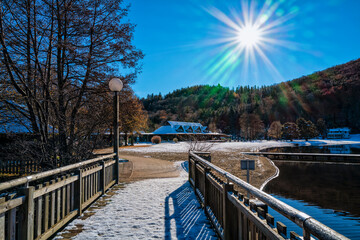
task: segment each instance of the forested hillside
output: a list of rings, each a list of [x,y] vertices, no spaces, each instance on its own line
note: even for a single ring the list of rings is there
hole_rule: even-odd
[[[325,120],[327,127],[350,127],[353,133],[360,131],[360,59],[353,61],[318,72],[290,81],[270,86],[256,87],[239,87],[235,89],[231,89],[220,86],[196,86],[180,89],[166,95],[149,95],[141,101],[148,112],[150,120],[150,131],[170,120],[199,122],[208,126],[212,131],[217,130],[230,134],[238,135],[242,127],[241,115],[257,115],[262,121],[265,128],[269,127],[272,122],[279,121],[283,124],[287,122],[294,122],[301,117],[314,122],[321,118]]]

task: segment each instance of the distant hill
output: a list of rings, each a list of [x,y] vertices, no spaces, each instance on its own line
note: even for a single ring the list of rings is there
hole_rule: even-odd
[[[169,120],[200,122],[214,130],[221,130],[226,133],[235,134],[239,133],[239,117],[245,112],[258,114],[267,128],[274,121],[280,121],[284,123],[288,121],[295,121],[300,117],[316,122],[320,117],[326,121],[328,127],[337,127],[348,126],[355,132],[360,132],[360,58],[353,61],[289,81],[269,86],[257,87],[239,87],[235,89],[226,88],[219,85],[215,86],[203,85],[190,87],[177,90],[164,96],[160,95],[149,95],[141,100],[149,114],[151,131]]]

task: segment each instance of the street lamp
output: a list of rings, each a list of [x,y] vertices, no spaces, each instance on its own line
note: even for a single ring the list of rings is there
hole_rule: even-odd
[[[123,85],[122,81],[118,78],[112,78],[109,83],[109,87],[112,92],[114,92],[114,139],[113,144],[115,156],[116,177],[116,183],[119,183],[119,132],[119,92],[123,89]]]

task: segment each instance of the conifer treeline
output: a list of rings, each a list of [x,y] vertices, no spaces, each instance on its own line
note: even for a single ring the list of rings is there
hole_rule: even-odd
[[[215,86],[203,85],[190,87],[177,90],[164,96],[151,94],[142,100],[145,108],[148,112],[150,120],[150,131],[164,124],[169,120],[199,122],[210,127],[210,131],[219,130],[225,133],[236,135],[240,133],[241,125],[240,116],[245,113],[258,115],[264,124],[265,128],[269,128],[270,124],[275,121],[279,121],[283,124],[287,122],[294,122],[301,117],[316,123],[319,118],[324,119],[328,128],[346,126],[351,128],[353,133],[360,131],[360,59],[353,61],[318,72],[290,81],[269,86],[257,87],[241,86],[235,89],[230,89],[219,85]]]

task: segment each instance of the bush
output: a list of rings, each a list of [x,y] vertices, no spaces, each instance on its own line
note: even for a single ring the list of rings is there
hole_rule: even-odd
[[[151,138],[151,142],[155,144],[157,144],[161,143],[161,137],[159,136],[154,136]]]
[[[178,143],[178,139],[176,138],[174,138],[173,141],[174,143]]]

